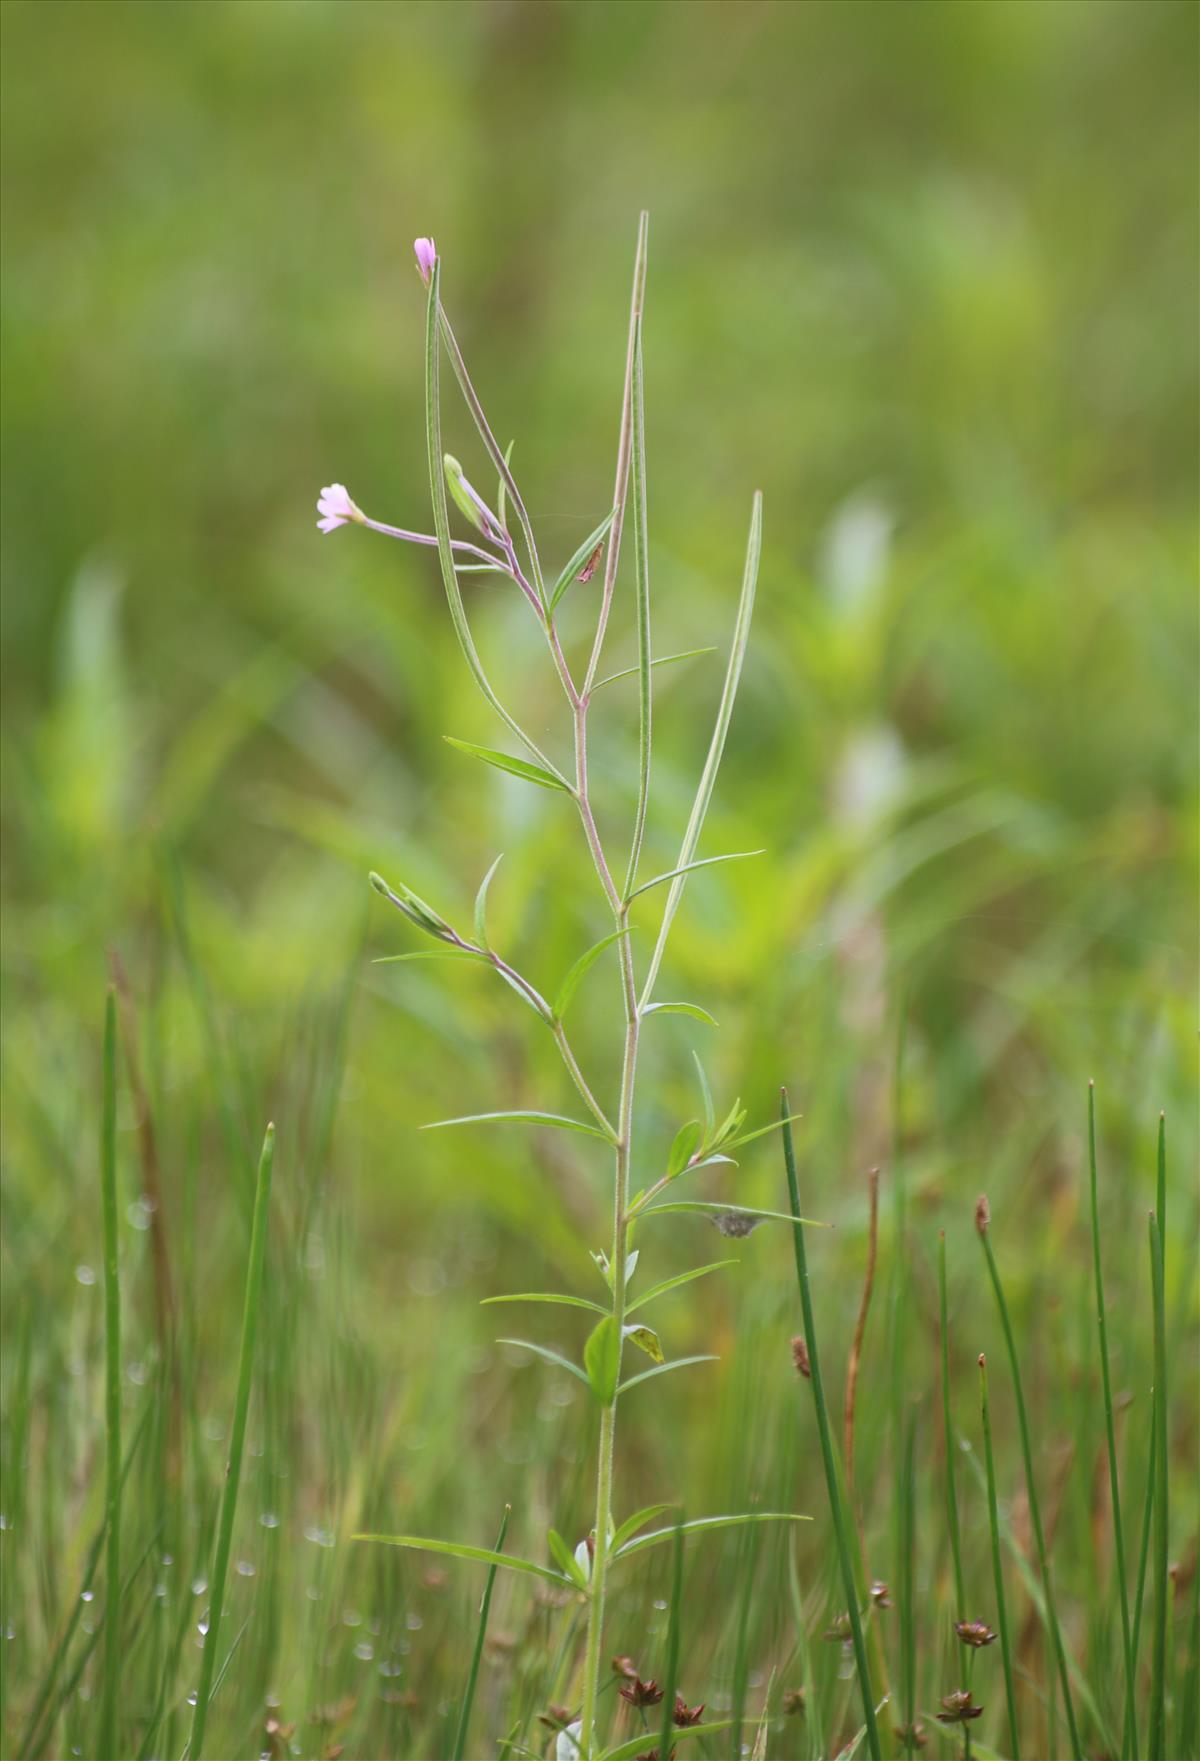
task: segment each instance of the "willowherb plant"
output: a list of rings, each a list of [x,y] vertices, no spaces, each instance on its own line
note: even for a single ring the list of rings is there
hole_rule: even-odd
[[[778,1127],[777,1121],[751,1131],[738,1101],[720,1118],[698,1061],[703,1115],[681,1125],[655,1179],[632,1192],[634,1106],[642,1026],[653,1013],[680,1012],[711,1021],[700,1005],[654,1000],[662,962],[688,877],[697,868],[758,853],[699,856],[700,842],[728,732],[749,636],[761,547],[761,496],[755,493],[740,598],[714,729],[675,866],[647,880],[638,878],[650,806],[653,674],[656,667],[691,655],[652,655],[643,406],[642,319],[647,257],[647,216],[640,217],[614,491],[611,509],[557,575],[548,579],[521,491],[476,394],[441,299],[441,263],[431,239],[414,242],[418,268],[427,289],[426,428],[434,533],[427,536],[368,519],[339,483],[323,489],[318,507],[323,532],[354,522],[401,540],[436,547],[455,634],[476,683],[523,756],[451,739],[461,751],[571,800],[612,922],[611,930],[578,958],[549,1000],[491,945],[486,902],[499,857],[478,887],[472,931],[466,934],[405,885],[372,874],[372,885],[448,957],[490,965],[553,1037],[588,1117],[533,1111],[495,1112],[436,1122],[439,1127],[520,1123],[584,1134],[605,1144],[613,1159],[612,1242],[593,1256],[608,1294],[605,1302],[572,1294],[534,1293],[490,1300],[563,1303],[596,1313],[581,1365],[538,1345],[512,1340],[583,1380],[600,1408],[594,1531],[574,1552],[554,1530],[547,1536],[553,1566],[458,1542],[411,1536],[370,1537],[532,1574],[587,1598],[588,1618],[579,1715],[560,1739],[560,1749],[594,1761],[604,1748],[596,1724],[608,1576],[614,1563],[678,1534],[753,1521],[802,1520],[789,1513],[713,1516],[648,1531],[646,1525],[672,1508],[660,1503],[617,1521],[614,1511],[614,1456],[620,1398],[635,1385],[704,1358],[667,1359],[657,1334],[639,1314],[662,1294],[716,1268],[702,1265],[630,1297],[639,1250],[633,1246],[635,1226],[663,1212],[707,1212],[727,1234],[744,1234],[764,1217],[793,1222],[786,1213],[738,1210],[672,1197],[675,1182],[690,1171],[732,1160],[736,1148]],[[596,692],[623,674],[599,675],[615,595],[627,509],[632,515],[640,736],[636,799],[629,848],[622,865],[605,849],[589,791],[589,708]],[[560,769],[497,695],[474,642],[463,592],[463,577],[486,571],[509,578],[541,630],[572,721],[574,764]],[[619,964],[623,1009],[621,1075],[615,1107],[598,1097],[567,1035],[565,1019],[580,981],[609,949]],[[499,482],[494,504],[487,501],[443,447],[439,373],[443,348]],[[581,672],[564,653],[556,621],[559,605],[575,581],[588,581],[604,559],[596,625]],[[666,888],[665,905],[646,969],[639,973],[629,934],[631,901],[658,886]],[[624,1353],[629,1346],[652,1361],[640,1374],[624,1375]],[[471,530],[471,538],[451,537],[450,501]],[[459,1726],[459,1754],[469,1711],[473,1669]]]

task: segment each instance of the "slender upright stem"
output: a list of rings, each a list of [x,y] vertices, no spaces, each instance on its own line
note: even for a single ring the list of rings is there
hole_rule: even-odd
[[[105,1648],[100,1745],[100,1761],[118,1761],[116,1727],[121,1655],[120,1521],[122,1472],[121,1449],[121,1347],[115,1140],[116,1130],[116,1004],[114,987],[109,986],[106,1002],[103,1056],[103,1094],[101,1156],[101,1183],[103,1226],[106,1358],[106,1512],[107,1518]]]
[[[1137,1741],[1133,1657],[1113,1405],[1101,1260],[1095,1118],[1095,1100],[1094,1083],[1088,1083],[1088,1134],[1093,1260],[1099,1348],[1105,1415],[1108,1462],[1125,1670],[1125,1704],[1121,1756],[1137,1758]]]
[[[1167,1397],[1165,1335],[1165,1304],[1163,1278],[1163,1246],[1157,1218],[1150,1213],[1149,1230],[1154,1316],[1154,1370],[1153,1419],[1156,1450],[1154,1493],[1153,1546],[1154,1559],[1152,1677],[1148,1750],[1150,1761],[1166,1761],[1166,1674],[1169,1584],[1168,1561],[1169,1516],[1168,1499]]]
[[[994,1582],[997,1606],[997,1621],[1000,1638],[1010,1736],[1011,1761],[1020,1761],[1020,1754],[1011,1646],[1004,1589],[997,1493],[990,1420],[986,1358],[981,1353],[979,1359],[981,1412],[987,1482],[990,1533]]]

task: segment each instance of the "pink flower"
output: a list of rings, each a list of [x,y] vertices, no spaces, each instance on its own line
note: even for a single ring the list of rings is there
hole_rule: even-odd
[[[424,282],[428,285],[434,264],[437,259],[435,243],[432,238],[421,237],[414,240],[414,250],[419,271]]]
[[[318,513],[323,517],[316,522],[320,531],[328,533],[349,522],[363,522],[362,512],[350,497],[344,485],[333,484],[322,489],[317,505]]]

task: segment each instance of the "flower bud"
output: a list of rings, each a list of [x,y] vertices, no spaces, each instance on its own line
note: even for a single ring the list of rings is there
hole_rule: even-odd
[[[419,272],[424,282],[428,286],[437,255],[434,239],[426,237],[420,237],[414,240],[414,250]]]
[[[499,522],[467,479],[458,460],[448,453],[443,456],[444,475],[448,492],[461,512],[485,537],[494,538],[498,535]]]

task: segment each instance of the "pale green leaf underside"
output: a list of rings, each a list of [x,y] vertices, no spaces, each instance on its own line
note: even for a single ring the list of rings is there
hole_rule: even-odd
[[[828,1228],[831,1224],[808,1218],[794,1219],[790,1213],[747,1207],[735,1204],[698,1201],[671,1201],[661,1204],[651,1205],[637,1213],[639,1219],[659,1214],[692,1212],[727,1215],[731,1213],[754,1218],[783,1221],[793,1225],[802,1224],[808,1227]]]
[[[614,1531],[610,1544],[610,1551],[614,1553],[646,1523],[676,1507],[670,1502],[662,1502],[645,1507],[630,1515]]]
[[[559,792],[571,793],[569,787],[562,778],[536,764],[494,749],[488,748],[450,736],[442,736],[448,744],[502,771],[545,788]]]
[[[582,1121],[541,1111],[500,1111],[475,1115],[463,1116],[427,1123],[420,1129],[428,1130],[475,1124],[524,1123],[571,1131],[595,1137],[607,1143],[609,1138],[599,1128]]]
[[[424,960],[480,961],[486,957],[481,954],[467,950],[452,948],[424,950],[373,958],[372,964],[385,964]]]
[[[649,1739],[644,1733],[615,1747],[604,1751],[600,1761],[635,1761],[638,1754],[644,1752],[644,1746]],[[682,1740],[715,1734],[731,1728],[732,1720],[726,1719],[672,1730],[672,1745]]]
[[[416,1536],[358,1533],[350,1537],[357,1541],[366,1541],[447,1555],[502,1567],[538,1577],[567,1588],[575,1588],[571,1580],[563,1573],[510,1554],[463,1544]]]
[[[643,1016],[654,1014],[678,1014],[688,1016],[716,1028],[719,1024],[707,1010],[698,1005],[683,1001],[666,1001],[658,1003],[650,1003],[642,1012]]]

